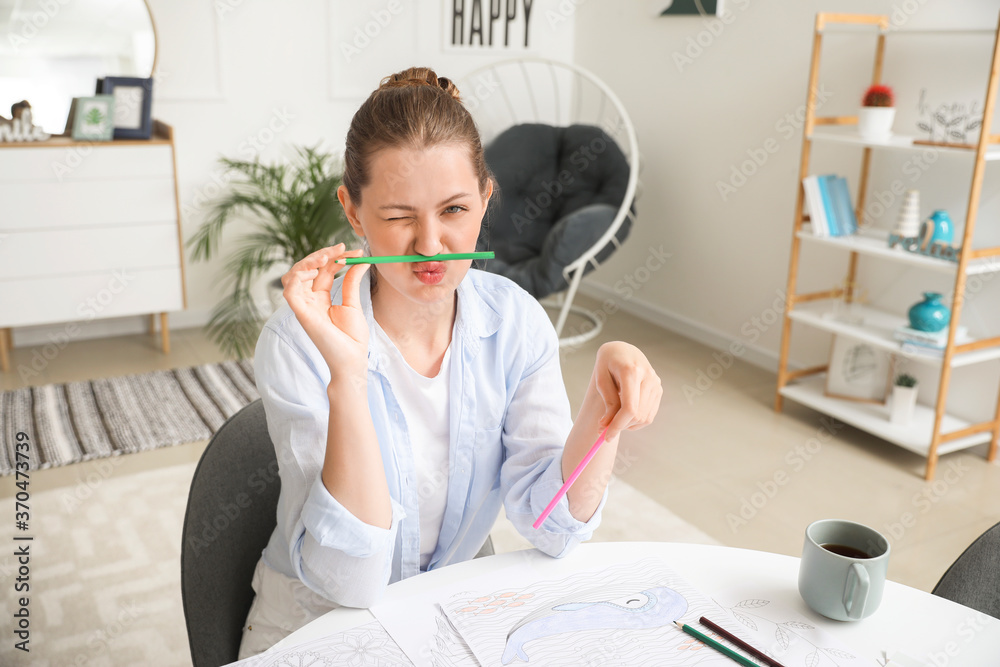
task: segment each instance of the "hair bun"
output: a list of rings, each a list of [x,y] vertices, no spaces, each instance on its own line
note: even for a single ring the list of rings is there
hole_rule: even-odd
[[[379,90],[393,88],[399,88],[413,86],[430,86],[442,89],[457,101],[461,102],[460,92],[455,84],[449,79],[445,77],[439,77],[432,69],[424,67],[412,67],[386,77],[380,83]]]

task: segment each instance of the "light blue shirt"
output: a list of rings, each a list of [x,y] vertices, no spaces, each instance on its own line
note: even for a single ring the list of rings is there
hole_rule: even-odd
[[[472,269],[459,285],[450,377],[450,433],[447,502],[437,546],[428,565],[428,570],[473,558],[486,539],[503,503],[508,518],[522,535],[544,553],[561,558],[580,542],[588,539],[598,524],[608,490],[592,518],[586,524],[572,517],[565,496],[538,530],[531,526],[562,485],[561,454],[573,422],[560,368],[558,340],[548,317],[536,300],[508,279]],[[391,497],[392,519],[388,530],[360,521],[330,494],[321,480],[328,428],[330,369],[286,303],[269,318],[256,345],[255,374],[278,459],[281,485],[276,528],[262,556],[268,566],[293,578],[337,605],[366,608],[376,603],[388,584],[420,573],[419,497],[414,459],[408,443],[407,423],[384,373],[384,360],[370,341],[367,390],[369,403]],[[373,326],[369,273],[361,284],[361,304],[371,330]],[[331,290],[332,303],[341,303],[341,280]]]

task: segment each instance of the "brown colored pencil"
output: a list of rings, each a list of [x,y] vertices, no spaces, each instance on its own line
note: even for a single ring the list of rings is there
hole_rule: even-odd
[[[699,622],[735,644],[772,667],[785,667],[781,663],[772,658],[762,651],[744,641],[715,623],[705,617],[700,617]]]

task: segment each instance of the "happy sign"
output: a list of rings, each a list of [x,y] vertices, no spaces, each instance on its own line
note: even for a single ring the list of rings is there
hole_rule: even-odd
[[[529,43],[530,25],[534,0],[449,0],[450,6],[448,13],[449,25],[445,37],[446,46],[450,48],[499,48],[528,49]]]

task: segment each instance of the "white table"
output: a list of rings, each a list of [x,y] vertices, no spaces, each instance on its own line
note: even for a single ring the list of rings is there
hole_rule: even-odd
[[[581,545],[564,559],[554,559],[534,550],[507,553],[457,564],[389,585],[384,601],[405,603],[406,598],[438,587],[525,562],[554,578],[563,574],[568,563],[597,568],[647,557],[657,557],[707,595],[727,589],[753,587],[767,593],[772,601],[793,609],[876,663],[884,650],[891,656],[898,650],[936,667],[995,667],[1000,665],[1000,621],[942,598],[893,582],[887,582],[881,606],[874,615],[862,621],[846,623],[829,620],[811,611],[800,598],[797,588],[799,558],[756,551],[717,546],[671,543],[592,543]],[[290,646],[370,622],[374,617],[366,610],[341,608],[332,611],[295,632],[276,646]]]

